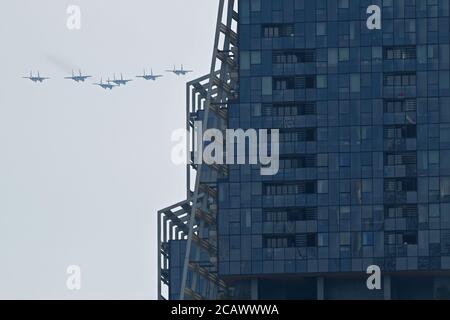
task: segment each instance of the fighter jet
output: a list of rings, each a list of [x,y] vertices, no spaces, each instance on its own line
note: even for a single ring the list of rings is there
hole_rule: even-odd
[[[100,83],[95,83],[92,85],[96,85],[101,87],[102,88],[106,90],[107,89],[111,90],[115,87],[117,86],[115,85],[110,84],[111,81],[108,79],[107,83],[103,83],[102,78],[101,79]]]
[[[28,77],[23,77],[24,79],[28,79],[36,83],[38,82],[42,83],[45,79],[46,80],[51,78],[45,77],[41,77],[39,72],[38,70],[37,76],[33,76],[32,71],[30,71],[30,76]]]
[[[190,70],[184,70],[183,64],[182,66],[181,64],[181,69],[176,69],[175,65],[173,70],[166,70],[166,72],[170,72],[173,73],[178,76],[183,76],[194,71]]]
[[[143,75],[141,76],[135,76],[138,78],[142,78],[146,80],[150,80],[154,81],[158,80],[156,79],[164,76],[160,75],[155,75],[154,76],[153,71],[152,69],[150,74],[146,74],[145,68],[143,71]]]
[[[114,74],[114,80],[110,81],[109,79],[108,82],[108,83],[112,83],[111,82],[119,86],[121,85],[125,85],[129,82],[134,80],[128,79],[129,80],[125,80],[123,79],[123,75],[121,73],[121,78],[117,80],[116,79]]]
[[[87,79],[93,77],[85,75],[87,76],[82,75],[81,70],[79,70],[79,75],[75,75],[73,69],[72,72],[72,76],[70,77],[66,77],[63,79],[68,79],[73,80],[77,82],[83,82]]]

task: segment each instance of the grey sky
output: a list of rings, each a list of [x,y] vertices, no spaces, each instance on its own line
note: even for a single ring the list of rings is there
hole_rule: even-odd
[[[75,298],[123,298],[152,299],[156,297],[156,210],[184,198],[184,167],[176,167],[170,163],[170,135],[174,129],[184,127],[185,81],[208,73],[218,1],[208,0],[38,0],[10,0],[1,2],[0,15],[0,298]],[[126,87],[107,92],[89,83],[79,84],[64,79],[74,67],[94,76],[94,81],[123,72],[126,78],[141,74],[144,67],[158,72],[182,64],[197,71],[184,79],[168,74],[157,83],[137,79]],[[66,290],[66,267],[72,263],[82,267],[82,291]],[[80,5],[82,12],[82,30],[70,32],[66,27],[66,9],[70,4]],[[35,84],[20,77],[28,75],[31,69],[53,78],[44,84]]]

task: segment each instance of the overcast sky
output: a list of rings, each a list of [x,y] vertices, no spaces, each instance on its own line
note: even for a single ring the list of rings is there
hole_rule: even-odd
[[[170,160],[171,147],[170,136],[173,130],[185,127],[185,82],[209,72],[218,1],[204,0],[7,0],[0,4],[0,298],[41,299],[90,299],[97,298],[156,299],[156,210],[185,199],[185,168],[173,165]],[[182,63],[196,72],[185,78],[167,74],[156,83],[137,79],[125,87],[105,91],[89,82],[79,84],[63,78],[79,67],[96,81],[121,73],[128,78],[141,74],[144,67],[159,72]],[[80,291],[69,291],[66,287],[66,268],[70,265],[80,265],[82,272],[82,287]],[[81,31],[69,31],[66,26],[68,15],[65,11],[69,5],[79,5],[81,9]],[[30,70],[40,71],[41,75],[53,78],[41,85],[20,77],[29,75]]]

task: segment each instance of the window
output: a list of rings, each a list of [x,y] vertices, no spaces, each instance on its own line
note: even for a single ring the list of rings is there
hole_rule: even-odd
[[[263,105],[263,116],[295,116],[312,115],[316,114],[316,102],[308,102],[300,103],[294,102],[296,103],[289,103],[267,104]]]
[[[384,48],[384,58],[387,60],[392,60],[399,59],[403,60],[410,59],[416,59],[416,47],[414,46],[403,46],[399,47],[388,47]]]
[[[269,222],[297,221],[312,221],[317,219],[317,207],[292,207],[288,208],[265,209],[264,214],[264,221]]]
[[[439,218],[440,216],[440,205],[438,204],[429,204],[429,217],[434,218]]]
[[[383,56],[383,52],[382,47],[372,47],[372,60],[376,62],[380,62],[382,60]]]
[[[317,157],[317,167],[328,167],[328,155],[326,154],[318,154]]]
[[[303,234],[297,234],[295,237],[296,247],[316,247],[317,245],[317,234],[315,233],[307,233]]]
[[[440,164],[440,160],[439,151],[429,151],[429,164],[432,165],[438,165]],[[449,151],[442,150],[444,154]],[[444,156],[442,157],[445,159],[449,159]]]
[[[262,95],[272,95],[272,94],[273,86],[272,88],[273,82],[271,77],[263,77],[262,80]]]
[[[317,129],[315,128],[299,128],[297,129],[281,129],[280,132],[280,142],[309,142],[316,141],[317,137]]]
[[[264,221],[267,222],[279,222],[288,221],[288,215],[286,210],[269,210],[271,211],[266,211],[264,215]]]
[[[327,32],[326,29],[326,25],[327,27],[326,23],[322,22],[316,24],[316,35],[319,36],[325,36]]]
[[[300,181],[298,182],[274,183],[268,183],[264,184],[264,195],[286,195],[307,194],[313,194],[317,192],[317,181]]]
[[[256,65],[261,64],[261,51],[251,51],[251,63],[252,65]]]
[[[274,51],[272,58],[274,64],[287,64],[306,63],[310,63],[315,62],[316,58],[315,50],[310,49],[308,50],[292,50]]]
[[[386,166],[405,165],[413,165],[417,164],[417,153],[415,152],[401,152],[403,153],[386,152],[384,158],[384,163]]]
[[[365,246],[373,246],[374,244],[374,237],[373,232],[363,232],[362,235],[362,245]]]
[[[385,100],[384,101],[384,112],[387,113],[412,112],[415,112],[417,109],[417,103],[416,99],[387,99]]]
[[[360,92],[361,87],[361,83],[360,76],[359,74],[351,74],[350,81],[350,91],[353,93]]]
[[[450,64],[450,45],[448,44],[440,44],[439,48],[440,50],[439,58],[440,68],[444,70],[449,68]]]
[[[326,180],[321,180],[317,182],[317,193],[320,194],[324,194],[328,193],[328,181]]]
[[[441,147],[446,146],[448,146],[450,143],[450,125],[442,124],[440,127],[440,137]]]
[[[244,51],[240,53],[240,69],[243,70],[250,70],[250,52],[246,51]]]
[[[296,77],[296,89],[305,89],[315,88],[316,86],[316,78],[313,76],[298,76],[300,77]]]
[[[264,237],[264,248],[277,248],[300,247],[317,247],[317,233],[305,233],[303,234],[285,235],[279,236],[281,235],[269,235]]]
[[[393,232],[386,232],[385,235],[385,243],[388,245],[395,245],[399,246],[404,245],[416,245],[417,243],[417,239],[418,237],[417,232],[400,232],[397,231]]]
[[[295,89],[295,77],[275,77],[273,81],[273,88],[276,90],[291,90]]]
[[[389,73],[385,74],[383,80],[384,86],[392,86],[396,87],[407,86],[416,86],[416,74],[411,72],[400,72],[398,73]]]
[[[349,48],[339,48],[339,60],[340,62],[349,61]]]
[[[402,234],[403,238],[403,244],[406,245],[413,245],[417,244],[417,237],[418,237],[416,232],[407,232]]]
[[[446,178],[441,178],[440,184],[440,188],[441,200],[447,202],[449,202],[450,200],[450,178],[448,177],[444,177]]]
[[[295,247],[295,236],[293,235],[291,236],[268,236],[264,237],[264,247],[267,248],[280,248]]]
[[[261,11],[261,0],[251,0],[251,5],[250,7],[252,12],[257,12]]]
[[[393,205],[391,206],[385,206],[385,218],[392,219],[409,217],[410,218],[418,218],[418,206],[416,205]]]
[[[417,191],[417,179],[415,178],[392,178],[390,179],[385,179],[384,184],[384,188],[385,192],[408,192]]]
[[[322,233],[318,234],[318,246],[320,247],[324,247],[328,246],[328,234],[326,233]]]
[[[289,155],[281,156],[280,159],[280,168],[283,169],[288,169],[309,168],[316,167],[317,165],[317,156],[312,154],[313,155]]]
[[[285,90],[302,89],[306,89],[315,88],[316,85],[315,76],[291,76],[289,77],[274,77],[273,80],[273,88],[276,90]]]
[[[262,114],[262,105],[258,103],[256,103],[251,105],[251,113],[252,117],[260,117]]]
[[[317,78],[317,88],[320,89],[326,89],[328,85],[327,80],[327,76],[325,75],[318,75]]]
[[[339,3],[338,7],[341,9],[348,9],[349,7],[349,0],[339,0],[339,2],[337,3]]]
[[[343,246],[349,246],[351,242],[350,237],[350,233],[348,232],[344,232],[346,233],[340,233],[340,245]]]
[[[332,67],[336,67],[338,62],[338,50],[335,48],[329,48],[328,51],[328,66]]]
[[[417,134],[417,129],[416,125],[392,125],[388,126],[384,126],[384,138],[387,139],[405,139],[416,138]]]
[[[262,28],[264,38],[269,38],[288,37],[293,37],[295,29],[294,24],[271,24],[269,25],[263,25]]]

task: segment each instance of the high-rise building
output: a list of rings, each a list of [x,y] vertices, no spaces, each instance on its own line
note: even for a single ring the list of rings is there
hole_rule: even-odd
[[[188,129],[196,119],[207,123],[203,128],[234,129],[280,129],[280,170],[275,176],[262,176],[259,165],[189,165],[197,170],[197,176],[188,170],[187,200],[160,212],[160,279],[169,287],[170,299],[232,298],[237,299],[450,299],[450,33],[449,0],[239,0],[238,7],[235,1],[221,0],[211,74],[188,84]],[[380,267],[381,289],[368,290],[368,266]],[[189,179],[193,176],[197,177],[195,185]]]

